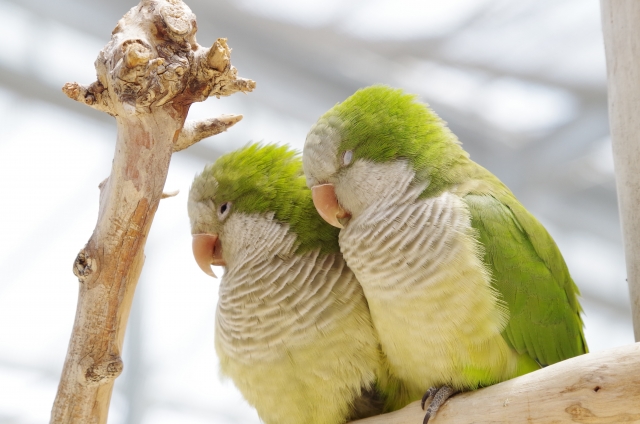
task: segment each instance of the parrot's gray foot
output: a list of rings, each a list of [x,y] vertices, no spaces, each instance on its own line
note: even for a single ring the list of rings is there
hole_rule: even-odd
[[[457,392],[455,390],[447,386],[442,386],[440,387],[432,387],[428,389],[423,396],[421,402],[422,409],[424,410],[424,407],[427,400],[432,397],[432,399],[424,417],[423,424],[427,424],[429,422],[430,418],[435,417],[436,413],[442,404],[451,396]]]
[[[425,404],[428,399],[435,395],[438,390],[438,387],[433,387],[429,388],[424,394],[421,400],[421,407],[424,411],[425,407]]]

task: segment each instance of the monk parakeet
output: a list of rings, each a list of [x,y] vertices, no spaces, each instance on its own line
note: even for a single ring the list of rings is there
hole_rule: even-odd
[[[344,258],[362,285],[380,341],[394,375],[407,385],[413,398],[432,399],[425,418],[426,423],[444,401],[455,392],[490,385],[587,352],[577,288],[554,241],[545,229],[494,175],[470,159],[455,136],[434,112],[414,97],[383,85],[364,88],[325,113],[309,131],[303,151],[304,171],[317,208],[323,218],[341,229],[339,242]]]
[[[188,208],[193,237],[193,250],[197,262],[206,273],[212,275],[211,264],[226,267],[220,283],[215,326],[215,345],[222,373],[232,379],[248,402],[256,408],[261,419],[268,424],[334,424],[381,413],[384,401],[376,386],[383,369],[380,348],[361,287],[339,253],[338,230],[330,226],[317,215],[303,173],[300,155],[284,147],[254,144],[221,157],[196,177],[190,190]]]

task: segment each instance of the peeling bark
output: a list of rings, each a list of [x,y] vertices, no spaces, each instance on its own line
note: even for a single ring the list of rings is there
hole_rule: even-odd
[[[135,289],[144,261],[143,250],[155,212],[163,195],[163,189],[172,153],[185,148],[204,138],[225,130],[240,120],[241,116],[224,116],[184,126],[190,104],[214,96],[227,96],[239,91],[248,92],[255,88],[255,82],[237,77],[237,72],[230,62],[230,52],[225,39],[218,39],[210,49],[196,44],[196,17],[181,0],[143,0],[121,19],[112,34],[111,40],[100,53],[96,61],[97,81],[87,86],[74,83],[65,84],[63,91],[69,97],[115,117],[118,131],[115,153],[110,176],[100,184],[100,202],[98,222],[87,244],[77,256],[72,270],[81,282],[76,316],[61,379],[51,415],[51,423],[105,423],[114,380],[123,370],[121,354],[126,325]]]

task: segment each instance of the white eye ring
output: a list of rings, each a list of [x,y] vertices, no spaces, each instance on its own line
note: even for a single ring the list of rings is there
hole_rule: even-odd
[[[218,217],[221,221],[225,219],[228,215],[231,209],[232,202],[225,202],[223,203],[222,203],[218,209]]]
[[[343,153],[343,165],[345,166],[350,164],[352,160],[353,156],[353,152],[352,150],[348,150]]]

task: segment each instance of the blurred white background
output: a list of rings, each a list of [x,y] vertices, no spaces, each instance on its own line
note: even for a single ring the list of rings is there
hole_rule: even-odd
[[[563,252],[583,296],[587,339],[593,352],[633,342],[607,118],[605,69],[598,0],[374,0],[368,1],[296,0],[187,0],[198,19],[198,42],[208,46],[218,37],[227,37],[239,75],[257,80],[256,92],[194,105],[190,118],[204,118],[226,113],[242,113],[246,118],[227,132],[174,155],[165,189],[180,189],[180,196],[161,201],[146,248],[146,262],[134,301],[124,352],[125,371],[116,384],[109,422],[117,424],[258,423],[258,418],[229,381],[220,381],[212,341],[217,282],[199,271],[192,258],[185,198],[193,176],[222,153],[254,141],[289,143],[301,149],[307,130],[323,112],[361,87],[379,82],[405,88],[432,105],[450,125],[474,159],[498,175],[548,228]],[[71,270],[74,257],[91,235],[97,217],[98,185],[109,173],[115,141],[115,122],[110,117],[67,99],[60,90],[65,81],[92,82],[95,78],[93,62],[120,17],[136,2],[120,0],[0,0],[0,133],[0,191],[2,195],[0,261],[0,424],[36,424],[47,423],[75,314],[78,283]]]

